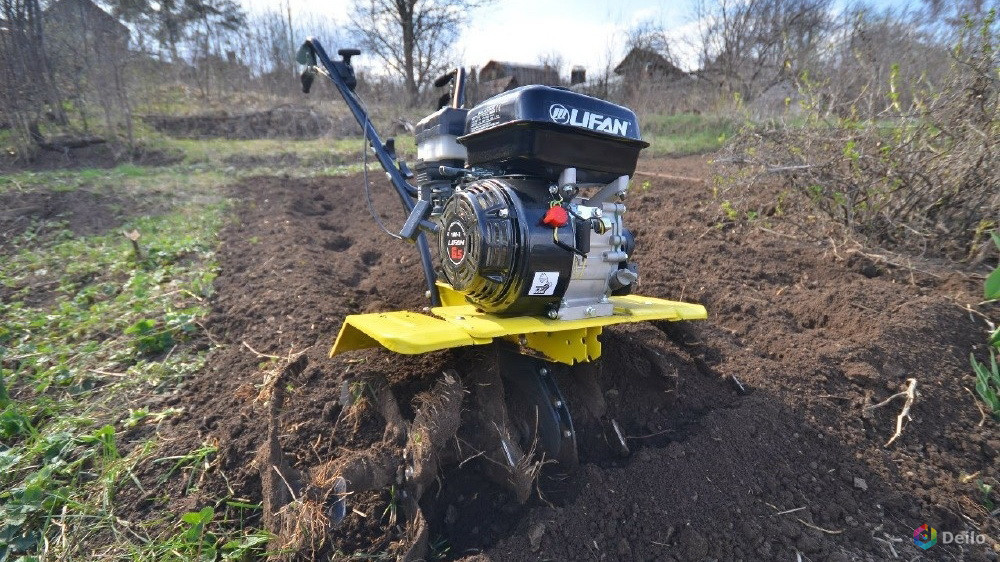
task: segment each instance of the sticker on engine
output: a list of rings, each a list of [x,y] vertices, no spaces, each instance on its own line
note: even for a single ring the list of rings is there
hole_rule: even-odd
[[[464,227],[459,221],[453,221],[448,227],[446,231],[445,238],[447,250],[447,257],[453,264],[458,265],[464,261],[466,254],[467,235]]]
[[[484,107],[477,112],[470,115],[470,133],[474,133],[484,129],[489,128],[501,120],[500,108],[500,104],[494,104]]]
[[[559,278],[559,272],[536,272],[535,274],[528,294],[534,296],[549,296],[553,295]]]

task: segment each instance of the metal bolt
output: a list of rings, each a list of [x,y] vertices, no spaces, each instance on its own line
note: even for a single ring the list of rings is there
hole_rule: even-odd
[[[596,308],[592,306],[588,306],[585,310],[585,315],[589,317],[592,317],[596,315]]]
[[[549,310],[547,314],[547,316],[551,319],[556,319],[560,316],[557,310]]]
[[[563,402],[560,400],[556,400],[554,404],[554,405],[556,408],[560,408],[563,406]]]
[[[569,430],[564,430],[563,434],[565,438],[569,438],[572,436],[572,432]]]
[[[606,295],[602,295],[599,302],[603,304],[606,304],[610,302],[609,299],[610,298]]]
[[[543,367],[539,369],[539,374],[543,376],[547,375],[549,371],[548,370],[547,368]]]
[[[507,218],[509,215],[509,210],[507,209],[500,209],[498,212],[498,216],[501,218]]]

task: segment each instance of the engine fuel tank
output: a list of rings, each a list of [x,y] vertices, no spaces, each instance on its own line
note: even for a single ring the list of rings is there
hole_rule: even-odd
[[[495,170],[503,174],[522,174],[542,177],[554,182],[564,168],[576,167],[579,182],[608,183],[621,175],[633,175],[640,150],[650,145],[641,140],[638,121],[634,112],[627,108],[602,100],[560,88],[534,85],[515,89],[490,98],[470,110],[465,120],[465,134],[457,139],[467,147],[469,165]]]

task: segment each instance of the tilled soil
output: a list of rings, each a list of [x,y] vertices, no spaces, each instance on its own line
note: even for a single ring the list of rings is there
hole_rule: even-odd
[[[42,221],[63,220],[67,228],[77,235],[83,236],[103,233],[121,224],[132,217],[157,211],[163,207],[163,203],[122,193],[104,192],[83,188],[69,191],[11,191],[0,194],[0,253],[17,250],[10,242],[27,230],[38,227]]]
[[[483,459],[442,462],[420,505],[428,523],[431,554],[454,558],[480,554],[492,560],[774,560],[997,559],[999,527],[977,482],[996,483],[1000,442],[994,420],[984,420],[973,394],[969,352],[982,352],[983,324],[962,307],[977,300],[979,280],[929,264],[916,271],[896,267],[846,246],[749,226],[716,226],[718,209],[709,192],[704,157],[643,161],[628,203],[627,226],[636,232],[642,294],[704,303],[709,321],[611,328],[603,336],[605,355],[596,375],[610,412],[620,422],[632,455],[622,459],[581,449],[582,465],[570,479],[547,484],[523,506],[485,475]],[[393,459],[402,449],[392,438],[393,415],[375,404],[381,388],[397,399],[402,423],[415,423],[452,369],[463,383],[462,427],[471,408],[468,379],[479,369],[475,353],[460,350],[410,357],[377,350],[325,357],[346,314],[425,306],[423,279],[414,248],[381,234],[368,216],[359,176],[308,180],[256,177],[233,188],[241,203],[234,221],[223,231],[217,292],[206,327],[218,347],[205,369],[164,403],[185,407],[185,415],[172,418],[165,454],[184,454],[206,441],[219,444],[219,459],[197,493],[184,495],[185,483],[176,477],[156,490],[172,497],[166,507],[180,513],[226,493],[280,507],[272,472],[283,472],[288,486],[330,508],[327,469],[380,450]],[[403,553],[409,539],[394,486],[348,495],[346,520],[337,528],[298,526],[294,546],[303,558],[355,553]],[[938,544],[925,552],[912,545],[913,529],[926,522],[940,532],[974,531],[989,538],[984,545]],[[904,399],[869,408],[905,388],[915,378],[917,394],[901,436],[887,447]],[[139,516],[154,506],[154,496],[128,488],[119,495],[123,516]],[[389,225],[401,223],[394,192],[378,182],[374,202]],[[287,359],[304,350],[306,359],[275,376]],[[573,408],[572,379],[560,380]],[[349,382],[376,381],[371,388]]]

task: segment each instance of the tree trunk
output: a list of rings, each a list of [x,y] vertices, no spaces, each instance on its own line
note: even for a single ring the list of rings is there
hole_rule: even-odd
[[[417,105],[419,91],[416,83],[414,54],[415,46],[415,39],[414,20],[413,20],[415,0],[398,0],[397,5],[399,9],[400,21],[403,33],[403,46],[406,87],[411,107]]]
[[[38,86],[42,91],[42,97],[48,102],[49,108],[58,124],[64,126],[68,125],[68,119],[62,104],[62,99],[56,82],[52,64],[49,60],[45,47],[42,19],[42,12],[38,0],[27,0],[26,5],[29,22],[31,26],[32,42],[36,50],[33,59],[40,67],[39,69],[43,77]]]

